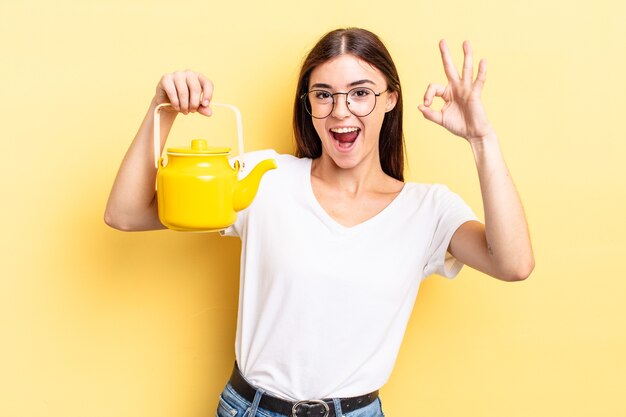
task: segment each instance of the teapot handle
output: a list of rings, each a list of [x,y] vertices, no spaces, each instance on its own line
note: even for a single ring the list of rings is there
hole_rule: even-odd
[[[217,106],[231,109],[235,114],[236,118],[238,137],[238,146],[239,156],[238,158],[240,162],[239,167],[239,171],[243,171],[244,165],[243,159],[244,149],[242,119],[240,110],[235,105],[214,102],[210,102],[212,106]],[[160,109],[166,106],[171,106],[170,102],[157,105],[154,111],[154,126],[153,130],[154,134],[154,151],[155,167],[159,168],[159,160],[161,156],[160,143]]]

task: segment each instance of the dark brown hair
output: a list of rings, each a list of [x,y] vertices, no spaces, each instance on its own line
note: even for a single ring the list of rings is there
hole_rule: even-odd
[[[312,49],[304,60],[299,77],[295,98],[293,122],[298,157],[319,158],[322,153],[321,142],[314,128],[311,116],[306,112],[301,96],[308,91],[310,74],[317,66],[343,54],[350,54],[368,63],[380,71],[385,78],[388,86],[388,91],[397,93],[397,102],[394,108],[385,114],[380,132],[379,145],[380,160],[383,171],[388,175],[403,182],[404,158],[404,146],[402,126],[402,118],[403,110],[401,88],[397,70],[389,53],[382,41],[373,33],[364,29],[356,28],[347,28],[332,31],[323,36]]]

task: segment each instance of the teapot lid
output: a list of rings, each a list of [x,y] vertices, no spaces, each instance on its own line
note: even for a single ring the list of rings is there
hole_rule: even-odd
[[[231,149],[227,147],[220,147],[208,146],[207,141],[203,139],[192,139],[190,147],[170,148],[167,149],[168,154],[200,155],[226,155],[230,154]]]

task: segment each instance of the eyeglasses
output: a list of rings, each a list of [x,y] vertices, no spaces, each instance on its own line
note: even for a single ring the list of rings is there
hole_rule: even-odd
[[[323,119],[329,116],[333,111],[335,104],[335,95],[345,95],[346,106],[351,113],[358,117],[364,117],[370,114],[375,108],[377,98],[388,89],[376,94],[372,89],[365,87],[357,87],[345,92],[340,92],[332,93],[326,90],[316,89],[310,91],[304,94],[300,97],[308,114],[317,119]]]

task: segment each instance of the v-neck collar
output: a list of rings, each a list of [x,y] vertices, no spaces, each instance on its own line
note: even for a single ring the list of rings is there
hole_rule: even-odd
[[[305,189],[307,197],[310,201],[313,208],[319,215],[326,225],[334,231],[341,234],[352,233],[366,229],[377,223],[387,216],[390,211],[396,206],[407,190],[407,184],[405,183],[402,189],[394,199],[385,207],[379,212],[373,216],[353,226],[346,226],[340,223],[336,220],[322,207],[313,190],[311,170],[312,166],[312,159],[307,158],[304,171]]]

